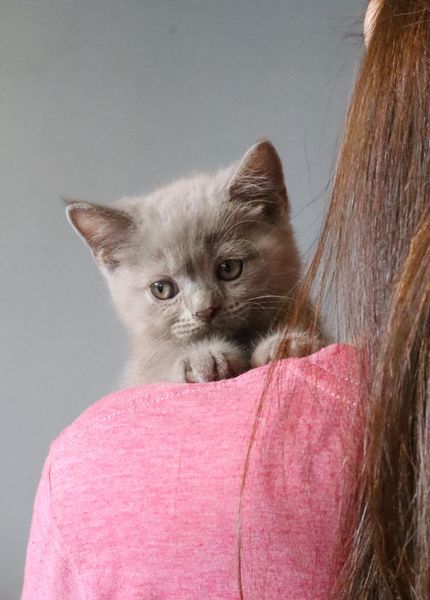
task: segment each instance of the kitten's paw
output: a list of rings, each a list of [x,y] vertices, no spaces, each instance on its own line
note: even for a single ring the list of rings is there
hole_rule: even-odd
[[[303,357],[318,351],[325,345],[324,340],[317,336],[299,329],[292,329],[286,332],[277,332],[268,336],[260,341],[255,348],[251,356],[251,367],[257,367],[262,366],[272,361],[276,358],[281,342],[283,346],[283,357]]]
[[[243,351],[236,345],[228,340],[218,339],[203,341],[192,345],[187,351],[186,355],[181,359],[179,368],[181,372],[182,380],[188,383],[195,383],[215,381],[230,378],[238,375],[247,370],[249,366]]]

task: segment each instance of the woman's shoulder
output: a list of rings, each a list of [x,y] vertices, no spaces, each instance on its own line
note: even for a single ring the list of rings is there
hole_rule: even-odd
[[[321,394],[337,394],[348,395],[350,389],[356,387],[360,379],[360,373],[357,350],[353,346],[342,344],[333,344],[308,357],[285,359],[274,364],[250,370],[236,378],[200,384],[151,384],[122,389],[105,396],[88,408],[54,440],[52,446],[56,447],[70,444],[77,445],[82,438],[94,437],[99,438],[105,432],[113,436],[121,424],[121,428],[145,418],[155,420],[172,417],[181,420],[191,413],[205,421],[217,415],[236,413],[235,408],[244,411],[252,410],[270,381],[276,381],[271,394],[282,394],[283,389],[293,387],[300,394],[300,387],[308,388],[313,387]]]

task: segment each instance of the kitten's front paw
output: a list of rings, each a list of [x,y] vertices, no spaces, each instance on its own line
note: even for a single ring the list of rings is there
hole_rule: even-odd
[[[230,378],[240,374],[248,369],[249,365],[242,350],[236,345],[230,341],[219,339],[215,339],[193,344],[181,360],[179,366],[182,376],[182,380],[188,383],[195,383],[215,381]]]
[[[304,357],[320,350],[324,345],[324,340],[317,336],[298,329],[293,329],[286,332],[277,332],[268,336],[259,342],[255,348],[251,356],[251,367],[257,367],[262,366],[272,361],[276,358],[280,344],[283,343],[283,357]]]

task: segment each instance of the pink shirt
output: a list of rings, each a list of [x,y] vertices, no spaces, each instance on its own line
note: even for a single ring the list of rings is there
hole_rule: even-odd
[[[239,497],[246,454],[269,367],[262,367],[234,379],[206,384],[157,384],[114,392],[88,409],[52,443],[35,500],[22,600],[111,600],[190,599],[235,600],[239,599],[237,542]],[[244,599],[326,600],[342,561],[338,546],[361,437],[358,414],[358,382],[355,351],[349,346],[331,346],[308,358],[280,361],[275,371],[275,376],[262,411],[243,496],[242,529],[242,576]]]

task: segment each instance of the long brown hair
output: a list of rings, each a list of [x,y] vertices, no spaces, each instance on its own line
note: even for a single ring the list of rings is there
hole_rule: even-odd
[[[333,596],[336,600],[379,599],[426,599],[430,597],[430,351],[430,25],[430,0],[383,0],[375,21],[373,35],[363,61],[349,109],[330,205],[316,253],[304,282],[301,297],[306,298],[310,290],[317,288],[318,306],[328,297],[337,308],[338,337],[345,336],[365,351],[369,385],[365,400],[366,416],[363,469],[357,483],[349,520],[350,528],[345,564]]]

